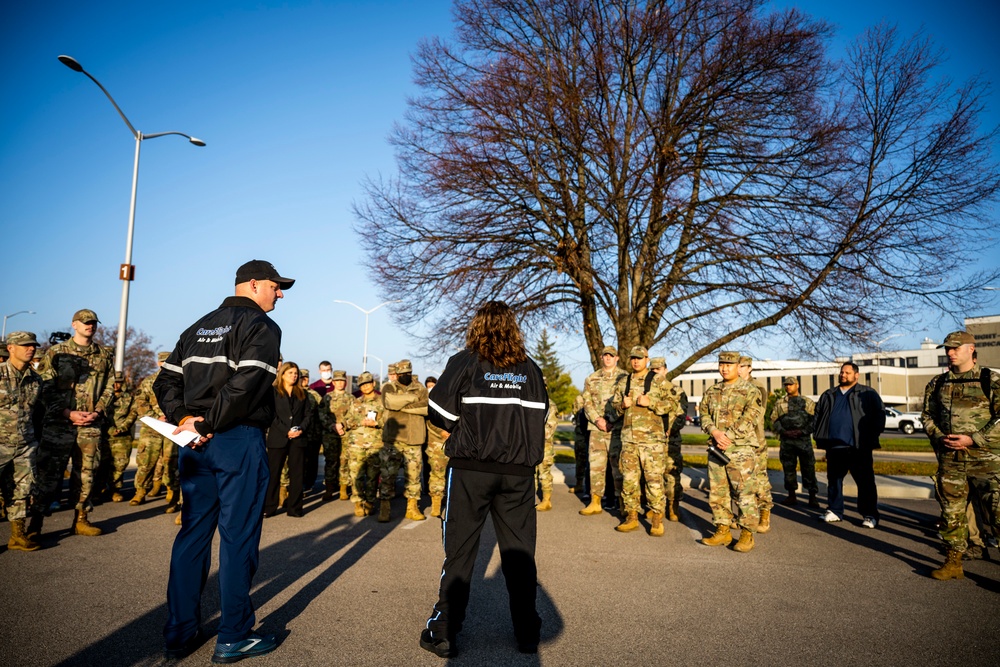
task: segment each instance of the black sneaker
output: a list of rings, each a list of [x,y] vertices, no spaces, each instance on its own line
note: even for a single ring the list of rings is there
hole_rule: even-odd
[[[212,663],[234,663],[246,658],[256,657],[273,651],[278,645],[273,635],[262,636],[252,632],[247,638],[241,641],[232,643],[225,643],[217,642],[212,659]]]
[[[185,658],[196,650],[205,641],[206,637],[200,628],[191,638],[181,644],[176,646],[166,645],[164,651],[164,657],[168,660],[177,660]]]
[[[429,629],[424,629],[421,633],[419,644],[422,648],[431,652],[442,658],[451,658],[456,656],[457,652],[452,646],[448,639],[440,637],[435,637]]]

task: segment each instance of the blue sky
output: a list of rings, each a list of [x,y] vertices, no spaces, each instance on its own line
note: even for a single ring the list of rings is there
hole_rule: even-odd
[[[0,56],[6,64],[0,74],[0,228],[7,243],[2,272],[8,286],[0,294],[0,316],[29,308],[38,313],[11,318],[6,329],[67,330],[72,313],[83,306],[96,310],[107,327],[116,326],[121,292],[117,271],[124,258],[135,141],[102,93],[89,79],[64,67],[55,57],[70,54],[106,86],[138,130],[149,133],[178,129],[208,142],[200,149],[173,135],[143,142],[133,256],[137,276],[131,290],[129,323],[152,335],[158,348],[169,349],[182,329],[230,293],[235,267],[251,258],[266,258],[298,282],[272,315],[283,329],[283,353],[314,371],[323,357],[352,373],[360,371],[364,316],[332,299],[349,300],[369,309],[381,301],[362,264],[363,248],[380,240],[355,236],[351,203],[360,199],[363,176],[396,171],[386,135],[404,113],[406,96],[412,93],[410,55],[423,37],[451,35],[451,3],[438,0],[367,2],[96,1],[84,3],[62,1],[5,3],[0,8]],[[999,84],[1000,54],[995,34],[1000,13],[993,2],[845,1],[776,2],[827,18],[841,27],[833,49],[885,16],[907,33],[923,28],[949,53],[948,74],[959,80],[980,72]],[[386,307],[370,316],[369,351],[387,362],[409,356],[421,376],[439,372],[444,360],[419,358],[419,345],[393,324]],[[566,337],[558,346],[579,387],[590,366],[579,341]],[[927,331],[892,341],[903,347],[956,328],[954,320],[932,320]],[[989,123],[1000,124],[1000,97],[989,99]],[[997,262],[971,251],[970,262]]]

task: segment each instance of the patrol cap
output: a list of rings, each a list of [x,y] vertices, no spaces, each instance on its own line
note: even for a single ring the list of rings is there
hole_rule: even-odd
[[[365,384],[374,382],[374,379],[371,373],[367,371],[363,371],[358,377],[358,386]]]
[[[964,344],[975,344],[975,339],[972,335],[965,331],[955,331],[947,335],[943,344],[938,346],[938,349],[943,348],[951,348],[958,347]]]
[[[347,381],[347,376],[346,371],[342,370],[333,370],[332,380],[342,380]]]
[[[797,377],[788,376],[784,378],[783,377],[782,386],[795,385],[799,384]]]
[[[608,354],[614,356],[618,356],[618,349],[613,346],[606,346],[602,349],[601,356]]]
[[[739,366],[752,366],[752,358],[742,354],[739,358]]]
[[[666,368],[665,357],[655,357],[650,359],[650,369]]]
[[[630,354],[630,358],[644,358],[648,357],[648,351],[645,347],[641,346],[635,346],[631,348]]]
[[[395,363],[390,363],[388,366],[387,373],[392,374],[396,374],[398,373],[397,368],[397,364]]]
[[[247,282],[251,280],[270,280],[278,284],[279,288],[283,290],[287,290],[293,286],[295,280],[290,278],[280,276],[280,275],[271,263],[263,260],[251,260],[238,268],[236,274],[235,284],[239,284]]]
[[[412,373],[412,366],[411,361],[407,359],[404,359],[396,363],[396,370],[397,374],[401,374]]]
[[[114,375],[114,382],[119,383],[124,383],[125,379],[125,374],[121,371],[116,371]]]
[[[39,344],[33,332],[16,331],[8,334],[6,340],[6,344],[10,344],[23,346],[32,345],[38,346]]]
[[[718,363],[739,363],[741,355],[737,352],[733,351],[721,351],[718,356]]]
[[[169,357],[170,353],[165,351],[162,351],[157,353],[157,361],[160,362],[165,362]]]
[[[300,380],[304,378],[308,378],[309,376],[309,371],[303,367],[299,367],[299,376]]]
[[[80,309],[73,316],[72,321],[79,321],[85,323],[93,321],[100,322],[100,321],[95,311],[88,309]]]

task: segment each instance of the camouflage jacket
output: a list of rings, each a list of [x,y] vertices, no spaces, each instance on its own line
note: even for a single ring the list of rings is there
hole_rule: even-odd
[[[427,440],[426,423],[428,404],[428,392],[421,383],[414,381],[408,386],[395,382],[388,383],[382,387],[382,400],[385,411],[384,425],[382,433],[384,443],[399,442],[411,445],[421,445]]]
[[[676,402],[677,409],[666,416],[665,427],[669,433],[669,444],[679,447],[682,443],[682,437],[681,430],[686,425],[687,419],[688,399],[685,392],[671,382],[668,382],[668,389],[671,394],[672,399]]]
[[[757,388],[760,394],[763,408],[760,412],[757,427],[757,435],[759,448],[766,448],[765,421],[765,416],[768,394],[765,386],[751,376],[747,381]]]
[[[11,363],[0,363],[0,448],[13,448],[36,445],[38,441],[36,430],[37,411],[41,406],[40,401],[42,382],[41,378],[29,365],[20,373]]]
[[[956,374],[950,371],[934,378],[926,385],[922,420],[927,434],[935,447],[940,447],[940,441],[945,435],[960,434],[970,435],[976,448],[988,449],[1000,455],[1000,373],[991,370],[989,376],[991,395],[988,401],[983,391],[980,382],[981,367],[976,363],[970,371]]]
[[[321,441],[323,432],[323,426],[319,417],[319,411],[322,405],[323,397],[315,390],[307,388],[305,390],[307,397],[311,399],[314,418],[310,419],[308,427],[304,436],[308,443],[317,443]]]
[[[610,402],[614,395],[616,386],[619,380],[624,378],[628,375],[618,367],[610,370],[601,369],[594,372],[585,380],[583,392],[583,407],[588,422],[587,429],[591,431],[598,431],[596,423],[599,418],[603,417],[611,423],[612,430],[620,430],[621,424],[611,406]]]
[[[160,408],[152,388],[159,372],[156,373],[142,380],[136,393],[135,398],[135,411],[139,417],[149,416],[157,420],[165,415]]]
[[[663,377],[646,368],[644,371],[621,376],[617,382],[611,402],[614,413],[621,416],[621,437],[623,442],[648,442],[655,441],[666,442],[666,431],[663,416],[678,412],[680,408],[676,395],[671,390],[672,384]],[[653,375],[648,394],[650,401],[649,406],[640,406],[636,404],[637,398],[645,393],[646,377],[649,373]],[[631,407],[625,408],[623,404],[627,389],[632,402]]]
[[[362,396],[354,399],[346,415],[344,424],[351,446],[364,447],[382,446],[382,428],[384,417],[384,411],[380,395],[372,393],[368,397]],[[375,420],[378,426],[365,426],[361,423],[371,412],[375,412]]]
[[[732,440],[734,446],[748,446],[758,450],[759,444],[757,428],[763,409],[761,393],[755,385],[745,381],[739,380],[729,385],[722,382],[713,385],[706,390],[699,408],[702,430],[711,436],[714,430],[721,430]]]
[[[349,392],[332,390],[323,397],[319,412],[319,417],[325,438],[331,435],[339,437],[335,428],[336,424],[345,424],[346,417],[355,399]]]
[[[550,397],[549,408],[544,431],[546,442],[553,441],[558,425],[558,412],[554,402],[553,403]]]
[[[800,395],[795,397],[785,395],[778,399],[773,406],[771,414],[771,429],[783,441],[809,441],[814,429],[815,402],[807,396]],[[801,431],[799,436],[792,437],[788,436],[787,431]]]
[[[109,429],[109,435],[114,436],[121,436],[130,435],[135,423],[139,416],[136,409],[136,403],[134,395],[124,386],[120,391],[114,394],[112,423]]]
[[[78,345],[73,339],[51,346],[40,362],[39,373],[49,386],[44,393],[46,402],[59,409],[51,409],[46,404],[45,429],[76,430],[63,415],[64,410],[91,412],[98,412],[109,422],[112,416],[109,412],[113,398],[114,356],[111,348],[94,343],[86,347]],[[101,423],[94,422],[93,427],[101,427]]]

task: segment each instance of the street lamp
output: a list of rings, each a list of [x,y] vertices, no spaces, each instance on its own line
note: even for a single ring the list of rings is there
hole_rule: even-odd
[[[379,383],[384,382],[384,377],[383,373],[384,365],[384,361],[380,358],[375,355],[369,355],[380,363]]]
[[[365,314],[365,328],[364,341],[363,364],[363,371],[367,371],[367,361],[368,355],[367,350],[369,323],[369,315],[384,306],[394,303],[398,303],[402,300],[392,300],[384,302],[368,310],[362,308],[353,302],[342,300],[334,300],[333,303],[340,303],[353,306],[360,311]]]
[[[5,341],[6,324],[8,319],[20,314],[36,314],[35,311],[26,310],[22,310],[8,315],[5,315],[3,319],[2,332],[0,332],[0,342]]]
[[[98,80],[83,68],[78,61],[68,55],[59,55],[58,60],[72,70],[86,75],[102,90],[126,124],[136,141],[125,261],[120,268],[119,277],[123,282],[123,286],[115,354],[114,368],[118,372],[123,372],[125,339],[130,283],[134,278],[134,268],[131,263],[140,149],[142,141],[168,135],[177,135],[185,137],[195,146],[204,147],[206,142],[181,132],[173,131],[145,134],[136,130],[110,94]]]

